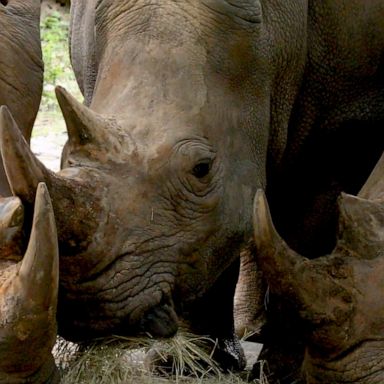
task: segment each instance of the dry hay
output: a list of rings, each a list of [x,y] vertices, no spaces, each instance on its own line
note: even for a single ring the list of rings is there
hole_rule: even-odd
[[[116,337],[95,341],[85,346],[69,343],[59,338],[54,351],[56,362],[62,374],[62,384],[160,384],[164,383],[197,384],[246,384],[246,374],[241,376],[230,373],[223,373],[211,356],[216,348],[215,342],[206,337],[199,337],[180,331],[174,338],[163,340],[156,340],[150,337],[136,338]],[[261,377],[251,382],[261,384],[268,384],[266,376],[261,368]]]

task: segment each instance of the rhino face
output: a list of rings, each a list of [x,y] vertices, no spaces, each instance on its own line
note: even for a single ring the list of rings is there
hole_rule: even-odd
[[[40,20],[40,0],[13,0],[13,1],[0,1],[0,28],[1,32],[0,41],[0,105],[7,105],[13,114],[25,137],[29,141],[34,121],[38,111],[41,98],[43,82],[43,66],[41,49],[39,24]],[[1,161],[0,164],[0,196],[10,196],[10,190]]]
[[[251,162],[242,164],[240,159],[225,158],[233,142],[224,147],[220,141],[215,142],[207,129],[206,135],[191,127],[191,133],[179,132],[173,121],[168,122],[169,131],[152,133],[143,118],[143,126],[126,128],[130,122],[117,117],[105,118],[78,104],[62,90],[58,90],[58,97],[67,120],[70,136],[63,163],[68,166],[59,173],[60,177],[84,185],[91,200],[97,203],[97,223],[89,244],[82,254],[76,257],[79,261],[75,264],[63,254],[61,281],[67,292],[61,313],[76,313],[76,324],[70,325],[68,333],[73,335],[75,327],[100,331],[118,328],[120,332],[132,332],[139,327],[155,335],[168,336],[177,330],[175,311],[182,315],[184,306],[202,296],[215,280],[232,262],[239,250],[239,245],[249,237],[249,229],[246,204],[250,202],[253,191],[248,181],[253,179],[254,170]],[[66,113],[77,110],[75,121]],[[74,199],[75,209],[80,202]],[[93,121],[91,131],[88,119]],[[74,283],[74,275],[80,280]],[[237,167],[242,168],[237,175]],[[247,174],[247,180],[241,180]]]
[[[240,6],[225,0],[149,2],[129,1],[105,1],[73,2],[73,10],[95,15],[91,28],[95,61],[81,77],[85,78],[86,106],[81,105],[59,87],[58,97],[68,128],[69,140],[63,154],[63,169],[57,175],[50,172],[35,158],[22,139],[12,118],[2,113],[2,151],[12,189],[25,203],[31,202],[37,182],[45,181],[52,196],[57,222],[61,256],[61,293],[59,315],[61,332],[71,339],[86,337],[95,332],[136,332],[139,328],[155,335],[168,336],[176,331],[177,316],[189,311],[189,305],[204,296],[238,257],[241,245],[250,237],[252,198],[256,189],[264,185],[270,121],[271,83],[278,80],[270,74],[275,68],[270,65],[270,37],[264,24],[259,0],[242,1]],[[232,293],[225,300],[230,318]],[[83,31],[79,31],[72,41],[81,42]],[[292,100],[295,91],[283,97]],[[290,82],[298,79],[289,75]],[[81,24],[73,23],[74,30]]]
[[[339,225],[340,229],[338,242],[332,254],[312,260],[301,257],[287,246],[277,233],[272,224],[265,198],[259,191],[255,200],[255,240],[257,245],[259,263],[270,285],[271,291],[284,298],[299,315],[306,326],[302,328],[302,335],[306,344],[306,352],[302,367],[303,375],[307,383],[342,383],[346,382],[375,383],[382,382],[384,376],[383,353],[383,331],[384,327],[382,294],[384,287],[382,276],[384,267],[384,154],[358,197],[344,194],[339,199],[340,217]]]
[[[159,336],[171,336],[178,327],[178,315],[182,316],[189,304],[201,298],[238,256],[241,244],[250,238],[251,226],[250,208],[255,187],[264,185],[265,162],[268,133],[263,127],[268,124],[269,79],[264,75],[252,84],[253,93],[245,92],[251,86],[246,63],[259,57],[261,72],[266,70],[266,59],[250,48],[253,37],[262,40],[261,10],[257,1],[247,2],[240,8],[223,1],[187,2],[167,2],[164,7],[153,2],[146,13],[140,2],[97,1],[95,10],[98,74],[89,108],[80,104],[62,89],[56,91],[67,124],[69,139],[63,154],[63,169],[55,176],[37,161],[20,136],[14,121],[4,112],[2,118],[2,151],[13,192],[25,202],[31,201],[36,183],[43,180],[48,184],[56,214],[61,256],[59,325],[63,334],[73,339],[110,331],[129,333],[143,330]],[[254,115],[261,134],[256,144],[247,135]],[[170,14],[181,15],[175,22],[184,26],[181,30],[167,20]],[[213,20],[205,26],[204,17]],[[119,20],[132,20],[122,24]]]

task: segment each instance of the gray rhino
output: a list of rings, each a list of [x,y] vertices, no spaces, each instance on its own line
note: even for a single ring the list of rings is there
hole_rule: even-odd
[[[254,224],[258,263],[264,274],[272,292],[284,298],[299,316],[306,347],[306,351],[301,370],[303,381],[308,384],[349,383],[371,384],[384,382],[383,350],[384,310],[382,295],[384,291],[383,273],[384,265],[384,153],[379,163],[358,196],[343,194],[339,200],[339,236],[336,246],[330,255],[311,260],[300,255],[289,247],[279,235],[273,225],[265,196],[260,190],[256,195],[254,210]]]
[[[74,0],[71,7],[71,58],[77,79],[85,98],[85,104],[78,102],[62,88],[57,88],[57,96],[67,124],[69,139],[62,156],[62,170],[55,174],[44,167],[35,157],[15,124],[9,119],[2,119],[0,146],[12,191],[28,206],[32,203],[37,183],[45,181],[51,194],[57,222],[60,253],[60,293],[58,313],[60,334],[72,340],[113,333],[130,334],[146,332],[163,337],[172,336],[181,325],[219,340],[219,358],[225,366],[243,367],[244,360],[233,331],[233,298],[239,267],[239,255],[252,239],[252,202],[257,189],[266,188],[277,228],[291,247],[305,255],[318,256],[333,248],[337,223],[336,202],[340,191],[356,194],[383,151],[383,85],[384,1],[342,0],[333,1],[201,0],[160,1]],[[276,374],[283,382],[295,376],[302,362],[304,347],[296,322],[280,318],[280,301],[271,297],[275,310],[270,310],[262,338],[272,360],[276,350],[285,351]]]

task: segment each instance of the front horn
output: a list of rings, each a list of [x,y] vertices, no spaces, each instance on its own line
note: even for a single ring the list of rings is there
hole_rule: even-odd
[[[254,239],[256,247],[256,256],[258,265],[261,269],[269,285],[271,292],[289,301],[290,305],[297,311],[303,319],[316,322],[332,318],[334,306],[339,307],[343,304],[336,302],[332,305],[328,305],[328,299],[332,293],[336,295],[343,291],[337,284],[329,273],[333,260],[326,257],[310,260],[302,256],[290,248],[277,232],[273,224],[266,198],[262,190],[258,190],[255,197],[254,208]]]

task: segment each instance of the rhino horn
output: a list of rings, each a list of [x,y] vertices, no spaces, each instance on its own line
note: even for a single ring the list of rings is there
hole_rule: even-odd
[[[284,298],[302,319],[314,323],[332,320],[336,311],[345,309],[345,300],[347,296],[341,285],[337,283],[336,272],[344,279],[349,266],[338,259],[325,257],[310,260],[300,255],[290,248],[279,235],[274,227],[265,196],[262,191],[257,191],[254,208],[254,229],[257,260],[268,283],[272,292]],[[329,272],[334,271],[335,276]],[[334,298],[330,302],[329,298]]]
[[[55,368],[51,351],[55,342],[57,329],[56,320],[59,268],[58,245],[54,215],[46,184],[40,183],[37,189],[34,214],[30,239],[23,260],[17,264],[5,264],[5,280],[3,279],[0,291],[0,304],[2,317],[0,359],[0,383],[21,382],[51,382],[49,378],[55,376]],[[1,217],[1,221],[9,222],[8,218]],[[21,381],[20,377],[29,378]],[[16,375],[20,378],[15,381]]]
[[[76,146],[90,144],[103,144],[106,140],[105,133],[105,129],[103,125],[103,118],[86,106],[77,100],[68,92],[62,87],[57,86],[56,89],[56,95],[66,123],[70,143]]]
[[[280,236],[274,226],[265,194],[262,190],[258,190],[255,197],[253,217],[254,237],[258,262],[261,267],[271,289],[278,294],[287,294],[288,292],[295,294],[298,283],[298,269],[308,260],[292,250]]]
[[[33,203],[35,198],[35,192],[39,182],[45,182],[51,185],[51,180],[55,177],[54,173],[47,169],[36,157],[33,153],[12,116],[9,110],[6,106],[0,107],[0,148],[6,174],[13,194],[19,196],[24,202]]]
[[[376,166],[357,196],[342,193],[338,202],[340,215],[339,216],[339,231],[337,247],[338,250],[351,250],[358,258],[371,259],[377,257],[379,251],[383,249],[384,241],[384,153],[378,162]]]
[[[360,191],[358,195],[360,198],[372,200],[384,199],[384,151],[371,174]]]
[[[30,239],[28,245],[27,249],[21,264],[18,274],[23,292],[23,296],[31,300],[34,306],[37,306],[44,310],[49,310],[56,311],[58,286],[58,277],[59,273],[58,266],[58,242],[54,214],[49,194],[45,183],[40,183],[37,189],[34,214]]]

